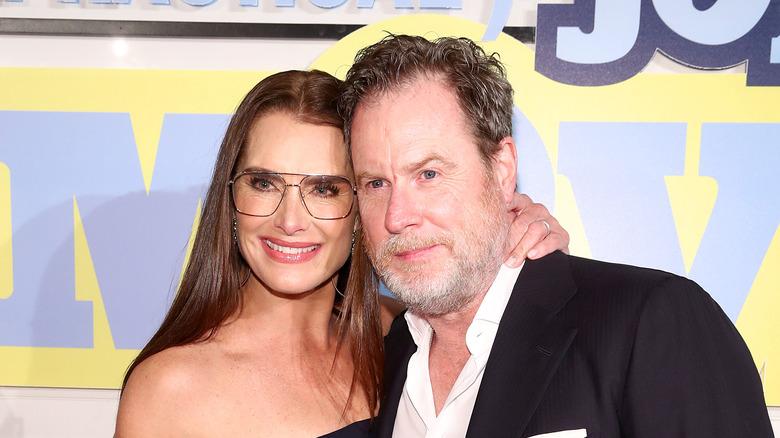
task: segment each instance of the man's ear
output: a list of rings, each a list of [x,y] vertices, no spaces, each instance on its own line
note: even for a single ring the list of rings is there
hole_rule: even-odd
[[[511,136],[507,136],[500,141],[498,151],[494,156],[492,162],[494,176],[496,183],[501,190],[506,203],[510,203],[516,190],[517,155],[515,142]]]

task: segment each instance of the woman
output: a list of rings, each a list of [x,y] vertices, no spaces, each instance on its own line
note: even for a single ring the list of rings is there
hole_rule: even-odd
[[[367,435],[368,419],[377,411],[382,367],[382,331],[400,310],[389,301],[381,305],[371,292],[373,277],[357,263],[347,286],[350,253],[357,237],[360,252],[360,226],[356,210],[354,179],[342,137],[342,121],[334,106],[340,82],[324,72],[289,71],[270,76],[254,87],[237,108],[221,145],[190,258],[177,295],[161,327],[129,368],[123,387],[117,420],[116,437],[185,436],[361,437]],[[565,233],[542,207],[542,216],[554,226],[556,241],[568,243]],[[528,211],[517,220],[528,224],[538,218]]]

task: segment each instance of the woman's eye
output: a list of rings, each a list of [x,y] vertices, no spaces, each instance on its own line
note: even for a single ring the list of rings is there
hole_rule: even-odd
[[[264,190],[272,187],[272,183],[267,179],[257,178],[253,178],[255,179],[252,179],[250,184],[255,188]]]
[[[435,171],[431,170],[427,170],[423,172],[423,177],[426,179],[432,179],[434,178],[439,174]]]
[[[322,185],[315,187],[314,191],[317,195],[322,196],[338,196],[341,192],[338,186],[332,185]]]
[[[369,187],[372,188],[381,188],[383,185],[383,181],[379,180],[376,180],[369,182]]]
[[[258,185],[258,187],[265,190],[269,190],[276,189],[276,184],[269,180],[264,180],[266,181],[261,181]]]

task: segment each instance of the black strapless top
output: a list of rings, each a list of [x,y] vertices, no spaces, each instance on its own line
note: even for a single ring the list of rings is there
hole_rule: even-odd
[[[373,432],[370,428],[370,419],[366,419],[351,424],[343,428],[324,435],[318,438],[369,438],[374,436]]]

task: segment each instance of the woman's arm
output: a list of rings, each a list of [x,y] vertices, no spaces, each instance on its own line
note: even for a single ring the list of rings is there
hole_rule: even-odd
[[[569,235],[561,226],[557,220],[551,216],[545,205],[534,203],[528,195],[515,193],[513,201],[509,206],[510,211],[514,211],[517,215],[511,227],[510,241],[517,244],[511,252],[505,264],[510,267],[518,267],[526,258],[537,259],[558,250],[568,254]]]

